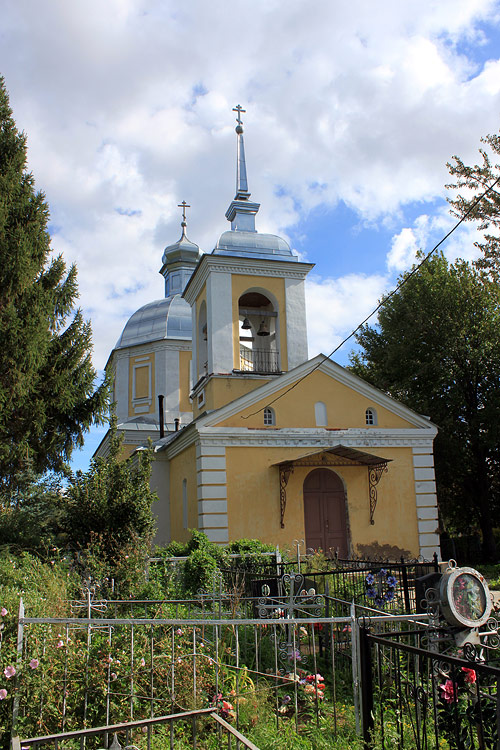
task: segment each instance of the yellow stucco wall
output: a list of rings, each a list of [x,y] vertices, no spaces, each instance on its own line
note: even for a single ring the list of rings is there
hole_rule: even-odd
[[[200,412],[219,408],[246,394],[258,387],[270,381],[264,378],[246,378],[239,376],[212,376],[208,380],[204,388],[205,394],[205,404],[201,407],[195,406],[193,401],[193,409],[195,416]]]
[[[192,404],[189,398],[190,390],[190,365],[192,356],[190,351],[179,351],[179,410],[182,412],[187,412],[192,411]]]
[[[316,426],[314,405],[316,401],[323,401],[327,406],[328,427],[332,429],[365,428],[365,412],[368,407],[375,408],[379,423],[374,427],[391,428],[405,428],[413,426],[407,421],[371,401],[347,386],[340,383],[330,376],[318,370],[310,375],[295,388],[270,406],[274,409],[276,428],[301,427],[311,428]],[[246,427],[263,427],[263,416],[262,409],[275,398],[286,391],[286,388],[279,391],[272,396],[220,422],[217,426]],[[259,412],[245,420],[245,417],[257,411]]]
[[[232,279],[233,328],[233,337],[234,369],[240,369],[239,328],[239,316],[238,303],[240,296],[250,289],[257,289],[265,294],[266,290],[270,292],[275,297],[278,304],[279,322],[279,345],[281,361],[281,367],[284,372],[288,369],[286,326],[285,282],[284,279],[264,276],[251,276],[247,275],[233,274]]]
[[[196,450],[195,445],[191,445],[181,453],[173,457],[170,462],[170,507],[171,533],[172,539],[185,543],[190,537],[188,530],[184,528],[183,519],[183,480],[187,479],[188,520],[187,528],[197,528],[198,524],[197,489],[196,456]]]
[[[307,475],[317,467],[296,467],[290,477],[287,487],[287,501],[284,530],[280,526],[279,475],[278,468],[271,465],[281,461],[294,459],[308,451],[303,448],[231,447],[226,449],[226,466],[228,485],[228,504],[229,538],[256,537],[267,543],[278,544],[282,547],[292,546],[295,539],[304,539],[303,483]],[[392,448],[376,449],[369,447],[366,451],[393,460],[377,487],[378,501],[374,516],[375,524],[370,525],[367,467],[326,467],[336,472],[342,479],[347,492],[351,553],[366,551],[362,545],[380,547],[388,545],[412,556],[418,556],[419,550],[411,448]]]

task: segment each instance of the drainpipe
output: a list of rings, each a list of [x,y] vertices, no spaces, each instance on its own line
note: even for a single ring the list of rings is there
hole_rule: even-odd
[[[160,435],[160,439],[164,437],[165,433],[164,424],[164,396],[159,394],[158,399],[159,415]]]
[[[174,418],[174,427],[175,431],[178,431],[180,426],[180,419],[178,418]]]

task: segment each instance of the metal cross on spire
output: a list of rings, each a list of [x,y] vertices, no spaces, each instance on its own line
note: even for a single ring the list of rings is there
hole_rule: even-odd
[[[181,224],[181,226],[186,226],[186,208],[190,208],[192,206],[188,205],[184,199],[182,203],[178,204],[178,207],[180,207],[183,209],[182,216],[183,220]]]
[[[242,127],[242,123],[241,114],[247,112],[239,104],[231,111],[233,111],[237,112],[237,116],[236,119],[239,127]]]

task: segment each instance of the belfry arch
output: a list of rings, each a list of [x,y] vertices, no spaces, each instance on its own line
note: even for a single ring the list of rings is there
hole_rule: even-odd
[[[279,343],[279,311],[277,303],[272,295],[265,290],[254,289],[245,291],[238,299],[238,343],[239,371],[263,373],[277,373],[281,371]]]

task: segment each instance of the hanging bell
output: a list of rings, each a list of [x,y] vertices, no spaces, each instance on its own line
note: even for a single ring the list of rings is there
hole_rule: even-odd
[[[242,329],[245,330],[251,330],[251,324],[248,318],[249,317],[245,317],[242,323]]]
[[[269,336],[270,334],[268,327],[265,322],[263,319],[257,333],[258,336]]]

